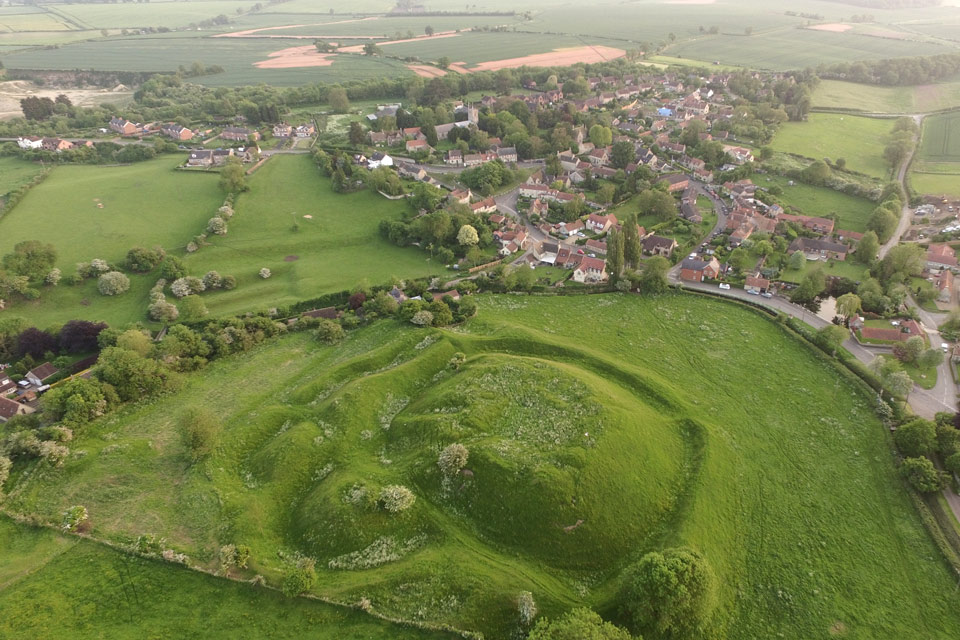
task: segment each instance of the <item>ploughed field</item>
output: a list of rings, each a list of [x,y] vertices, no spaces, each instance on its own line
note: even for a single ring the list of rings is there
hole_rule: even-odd
[[[213,567],[221,544],[247,544],[253,549],[249,572],[279,585],[286,560],[299,554],[316,560],[319,577],[314,592],[346,603],[367,599],[373,611],[397,618],[445,624],[499,638],[518,632],[517,593],[530,590],[543,614],[553,616],[581,602],[616,620],[619,571],[649,550],[686,544],[702,551],[718,576],[720,606],[713,625],[718,638],[828,637],[832,630],[863,638],[954,638],[960,636],[960,607],[953,579],[921,524],[894,466],[888,435],[872,411],[873,395],[769,319],[740,306],[683,293],[654,298],[611,294],[562,297],[479,296],[480,314],[459,328],[423,330],[388,319],[350,333],[345,343],[330,348],[301,332],[190,374],[178,393],[130,406],[78,431],[63,469],[14,467],[6,509],[56,523],[72,504],[88,507],[93,536],[126,543],[152,533],[196,563]],[[223,426],[210,459],[192,466],[177,431],[184,412],[202,405],[220,417]],[[417,498],[407,510],[393,514],[378,506],[382,488],[402,484]],[[460,473],[443,476],[437,454],[451,442],[465,445],[470,456]],[[209,581],[211,591],[235,589]],[[63,598],[84,599],[80,589]]]

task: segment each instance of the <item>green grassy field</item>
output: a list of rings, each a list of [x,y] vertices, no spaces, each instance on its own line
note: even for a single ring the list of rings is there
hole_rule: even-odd
[[[262,167],[251,180],[251,191],[239,197],[228,235],[211,239],[212,245],[184,258],[191,273],[203,274],[210,269],[232,274],[238,278],[238,289],[210,294],[204,298],[213,313],[233,313],[305,299],[354,286],[364,280],[372,284],[382,283],[393,277],[416,277],[446,272],[443,265],[430,261],[427,253],[415,248],[400,248],[381,238],[378,231],[379,222],[386,218],[397,218],[408,205],[404,202],[389,201],[374,193],[366,191],[348,195],[334,194],[328,180],[319,177],[316,167],[307,156],[277,156]],[[265,281],[257,275],[261,266],[271,269],[273,276]],[[294,218],[300,224],[299,232],[291,231]],[[296,261],[286,261],[288,256],[297,256]]]
[[[886,87],[853,83],[828,79],[821,81],[813,95],[813,107],[856,109],[861,111],[883,113],[925,113],[960,106],[960,82],[955,81],[908,87]]]
[[[766,188],[776,185],[782,188],[783,193],[779,198],[783,205],[796,207],[805,215],[824,217],[834,213],[838,215],[837,228],[851,231],[862,232],[866,230],[866,223],[876,205],[869,200],[845,194],[832,189],[808,185],[794,181],[794,185],[789,185],[790,180],[782,176],[756,174],[752,179],[759,187]]]
[[[302,638],[309,628],[309,637],[324,640],[376,640],[436,640],[455,636],[422,631],[379,621],[356,610],[303,600],[289,600],[276,592],[195,573],[181,567],[124,554],[91,542],[60,536],[48,530],[18,525],[6,518],[0,519],[0,607],[5,613],[0,619],[0,638],[51,637],[134,639],[150,637],[160,628],[164,637],[236,638],[243,637]]]
[[[950,195],[955,196],[960,195],[960,113],[951,113],[931,115],[924,119],[921,142],[916,157],[911,167],[910,183],[913,189],[921,194]]]
[[[168,1],[115,5],[96,3],[74,3],[55,5],[44,5],[53,14],[74,22],[79,28],[93,29],[112,28],[164,27],[175,28],[184,27],[223,14],[234,18],[238,9],[248,10],[252,4],[237,0],[166,0]]]
[[[651,549],[687,543],[702,550],[719,576],[720,606],[713,625],[717,638],[827,638],[839,627],[851,637],[956,638],[960,624],[954,581],[920,523],[894,467],[887,431],[872,414],[872,397],[767,318],[727,303],[685,294],[656,298],[610,295],[560,298],[481,297],[479,317],[455,331],[420,330],[386,321],[353,333],[340,347],[323,347],[305,334],[292,335],[191,376],[179,394],[131,406],[86,427],[70,446],[86,453],[70,457],[62,469],[14,467],[7,508],[54,521],[73,503],[88,507],[94,534],[123,542],[145,532],[163,536],[198,563],[211,562],[219,544],[242,543],[252,546],[252,570],[275,582],[283,567],[276,551],[299,552],[317,559],[319,593],[350,602],[367,596],[375,612],[449,623],[499,638],[517,632],[515,594],[529,589],[546,616],[581,602],[613,614],[613,595],[622,566]],[[201,404],[221,416],[224,429],[210,461],[190,467],[175,427],[184,408]],[[469,447],[468,474],[443,482],[436,464],[438,449],[456,440]],[[403,515],[390,515],[371,505],[380,487],[405,484],[418,498]],[[456,372],[447,363],[457,350],[468,358]],[[583,335],[584,324],[606,328]]]
[[[237,276],[238,289],[208,293],[203,297],[212,314],[229,314],[293,302],[352,287],[365,280],[375,285],[394,277],[414,277],[442,273],[445,267],[429,261],[427,254],[415,248],[398,248],[379,237],[378,224],[382,218],[398,217],[406,204],[387,200],[367,192],[341,196],[333,193],[307,156],[278,156],[263,166],[251,181],[252,191],[240,197],[226,237],[210,237],[211,244],[192,256],[185,253],[186,244],[201,231],[223,201],[216,174],[176,172],[172,169],[179,155],[125,167],[61,166],[0,220],[0,255],[9,252],[18,241],[37,239],[52,243],[58,251],[58,265],[65,275],[74,273],[76,263],[99,257],[117,264],[132,246],[160,246],[185,259],[190,273],[201,276],[211,269]],[[131,290],[118,297],[100,296],[92,279],[80,285],[43,288],[40,300],[11,304],[9,310],[42,328],[74,318],[101,320],[116,326],[146,320],[149,290],[158,278],[157,274],[131,275]],[[261,267],[269,267],[274,275],[267,281],[257,276]],[[292,233],[293,212],[297,213],[300,231]],[[298,256],[297,261],[286,261],[287,256]]]
[[[0,197],[31,181],[37,175],[44,170],[40,165],[23,161],[14,157],[2,157],[0,160]]]
[[[883,179],[890,175],[890,170],[883,158],[885,140],[892,130],[892,121],[846,115],[811,113],[807,122],[787,122],[782,125],[771,144],[773,150],[802,155],[814,159],[830,158],[832,162],[841,157],[846,159],[848,169]]]
[[[744,36],[742,28],[737,35],[711,35],[703,36],[671,46],[664,52],[668,55],[678,55],[683,57],[747,67],[774,70],[795,69],[827,63],[932,55],[950,52],[954,48],[930,43],[888,39],[849,33],[834,33],[789,27]]]
[[[807,261],[803,269],[799,270],[784,269],[780,275],[780,279],[786,282],[800,283],[807,273],[819,268],[826,276],[838,276],[847,278],[857,282],[861,281],[867,277],[868,267],[856,262],[852,258],[845,261],[824,262],[820,261]]]

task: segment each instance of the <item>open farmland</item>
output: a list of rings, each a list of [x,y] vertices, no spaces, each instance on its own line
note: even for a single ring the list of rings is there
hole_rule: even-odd
[[[796,208],[801,214],[824,217],[834,214],[838,215],[837,228],[849,231],[862,232],[866,231],[866,224],[876,204],[864,198],[855,197],[829,188],[813,186],[797,182],[790,186],[788,178],[774,175],[754,175],[752,179],[760,188],[768,188],[775,185],[780,187],[784,193],[777,198],[783,206]]]
[[[382,614],[444,622],[504,639],[516,631],[515,593],[529,589],[546,616],[583,602],[615,616],[613,595],[622,566],[650,549],[686,544],[703,551],[719,578],[717,635],[733,639],[829,637],[830,629],[845,628],[850,637],[952,639],[960,635],[960,601],[951,576],[921,525],[894,467],[887,433],[872,412],[873,396],[769,319],[740,306],[690,295],[669,295],[654,299],[616,294],[562,298],[482,297],[479,317],[456,331],[420,330],[388,320],[352,333],[340,347],[322,346],[307,334],[291,335],[188,377],[182,392],[125,408],[86,427],[70,447],[85,450],[58,470],[39,466],[13,469],[7,508],[56,522],[72,503],[88,507],[94,535],[121,540],[152,532],[203,563],[226,541],[251,545],[251,569],[276,584],[283,566],[276,551],[299,552],[317,559],[319,593],[353,603],[363,596]],[[222,418],[223,434],[210,461],[191,467],[175,429],[184,408],[202,404]],[[437,450],[452,441],[469,447],[468,473],[444,484],[436,464]],[[381,486],[407,485],[418,499],[401,517],[371,506]],[[456,371],[447,362],[459,350],[467,362]],[[583,339],[583,324],[608,328]]]
[[[878,178],[889,177],[890,171],[883,157],[885,140],[892,130],[892,121],[846,115],[811,113],[807,122],[788,122],[783,124],[770,145],[776,151],[801,155],[813,159],[830,158],[831,162],[845,157],[848,170],[856,171]]]
[[[68,20],[81,29],[100,29],[158,27],[179,28],[224,14],[235,18],[238,10],[248,11],[252,4],[241,0],[168,0],[159,2],[114,4],[98,3],[72,3],[60,5],[43,5],[50,13]]]
[[[0,157],[0,199],[6,194],[29,182],[37,175],[43,171],[43,168],[38,164],[28,162],[12,157]]]
[[[921,141],[916,157],[911,166],[911,187],[920,194],[946,195],[960,196],[960,112],[931,115],[924,119]]]
[[[148,637],[158,628],[168,637],[233,638],[252,635],[274,638],[303,638],[304,629],[310,628],[310,637],[320,640],[437,640],[455,637],[448,634],[431,633],[382,622],[355,610],[305,600],[291,601],[276,592],[244,584],[233,583],[162,562],[127,555],[97,544],[61,536],[49,530],[36,529],[0,518],[0,607],[5,613],[0,619],[0,638],[104,637],[133,640]]]
[[[224,314],[283,304],[353,287],[363,280],[376,284],[394,277],[404,278],[443,273],[445,266],[429,260],[428,254],[416,248],[399,248],[379,236],[378,227],[380,220],[398,218],[408,205],[404,202],[390,201],[368,190],[343,196],[332,191],[329,180],[320,177],[314,164],[307,156],[277,156],[264,165],[251,179],[251,191],[239,197],[235,206],[237,214],[231,221],[228,235],[211,239],[213,245],[185,258],[190,272],[200,275],[211,269],[235,275],[239,283],[237,289],[209,294],[204,298],[213,313]],[[274,273],[268,281],[256,275],[261,267],[268,267]],[[290,230],[295,220],[299,225],[299,232]]]
[[[38,69],[71,69],[78,68],[115,71],[174,71],[181,65],[188,66],[199,59],[208,65],[217,64],[224,67],[224,73],[196,78],[197,82],[212,86],[228,86],[267,83],[278,86],[294,86],[317,81],[334,82],[408,74],[413,74],[398,61],[362,56],[336,56],[332,66],[320,68],[260,69],[253,66],[260,61],[267,60],[270,54],[289,47],[304,45],[301,40],[217,38],[201,38],[170,34],[146,38],[117,38],[104,41],[83,42],[52,49],[23,51],[5,56],[4,63],[11,68]]]
[[[839,33],[793,28],[783,28],[749,35],[715,35],[702,36],[668,47],[665,54],[761,69],[777,70],[796,69],[837,62],[931,55],[950,52],[953,48],[931,43],[903,41],[872,37],[850,32]]]

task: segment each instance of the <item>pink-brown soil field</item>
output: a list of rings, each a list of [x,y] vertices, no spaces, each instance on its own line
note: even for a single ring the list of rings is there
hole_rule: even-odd
[[[821,31],[841,33],[850,30],[853,26],[846,24],[830,23],[828,24],[821,24],[808,27],[809,29]]]
[[[469,71],[494,71],[509,68],[516,68],[524,66],[534,67],[569,66],[578,62],[594,63],[616,59],[625,55],[625,50],[604,46],[585,46],[573,48],[558,49],[548,53],[528,55],[523,57],[485,62],[473,66]]]
[[[434,67],[426,65],[416,65],[408,64],[407,67],[413,71],[419,76],[426,78],[442,77],[447,74],[444,70]]]
[[[459,32],[453,31],[439,32],[432,35],[425,35],[415,36],[414,38],[389,41],[380,41],[376,43],[379,46],[385,46],[395,44],[400,44],[420,40],[455,37],[470,29],[466,29]],[[354,45],[340,49],[341,52],[352,53],[358,53],[363,51],[363,45]]]
[[[263,69],[280,69],[306,67],[314,67],[329,66],[333,64],[333,54],[318,53],[313,45],[287,48],[268,54],[268,60],[261,61],[254,63],[255,67]]]

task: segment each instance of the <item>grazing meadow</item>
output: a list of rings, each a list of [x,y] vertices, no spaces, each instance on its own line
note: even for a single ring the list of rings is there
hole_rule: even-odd
[[[552,616],[582,602],[617,620],[616,593],[622,568],[649,550],[686,544],[701,550],[719,577],[719,605],[711,627],[727,638],[826,637],[839,627],[852,637],[918,637],[947,640],[960,634],[960,601],[952,577],[920,522],[895,467],[888,433],[872,412],[873,394],[768,318],[741,306],[685,293],[654,298],[609,294],[560,297],[481,296],[479,316],[454,330],[419,329],[388,319],[350,333],[345,342],[331,348],[301,332],[209,365],[202,375],[188,375],[181,392],[120,409],[78,431],[64,468],[14,467],[6,509],[56,523],[71,504],[87,506],[93,535],[124,544],[150,533],[202,566],[215,566],[219,546],[244,543],[252,547],[250,570],[276,585],[294,557],[313,558],[319,575],[314,593],[349,603],[365,598],[376,613],[482,632],[487,637],[510,637],[520,630],[514,597],[521,591],[532,591],[541,613]],[[210,458],[193,464],[178,432],[184,411],[203,405],[220,418],[220,435]],[[441,472],[437,455],[452,442],[466,446],[469,458],[450,472]],[[415,496],[393,512],[386,509],[399,484]]]
[[[753,176],[752,180],[761,188],[768,188],[772,186],[779,186],[783,193],[777,198],[783,206],[795,208],[804,215],[825,217],[834,214],[838,215],[837,228],[861,233],[866,230],[866,223],[877,204],[867,199],[853,196],[828,188],[809,185],[795,181],[791,185],[789,178],[768,174]]]
[[[840,158],[845,158],[847,169],[884,179],[890,176],[891,171],[883,157],[883,150],[893,125],[892,121],[841,114],[811,113],[806,122],[785,122],[779,129],[770,146],[777,151],[799,155],[818,160],[828,158],[833,162]]]
[[[911,168],[910,182],[913,189],[921,194],[960,196],[960,111],[930,115],[924,119],[920,144]]]

